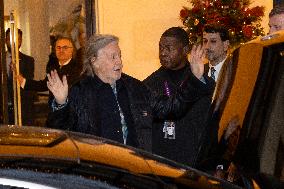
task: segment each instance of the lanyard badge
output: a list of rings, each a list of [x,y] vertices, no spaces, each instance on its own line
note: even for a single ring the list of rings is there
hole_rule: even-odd
[[[164,134],[164,138],[171,139],[175,139],[175,122],[171,121],[165,121],[164,123],[163,130]]]
[[[166,120],[167,121],[164,121],[163,129],[164,137],[164,138],[169,139],[175,139],[175,122]],[[171,93],[169,86],[167,81],[164,82],[165,95],[169,97],[170,97]]]

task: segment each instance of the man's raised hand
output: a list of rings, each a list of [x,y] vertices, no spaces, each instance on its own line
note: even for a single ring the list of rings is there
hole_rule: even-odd
[[[192,73],[199,79],[203,76],[204,72],[204,67],[205,51],[202,46],[203,45],[194,45],[191,51],[190,58],[190,60],[189,60]]]
[[[55,69],[53,72],[52,70],[50,74],[47,74],[48,79],[47,84],[48,89],[51,91],[54,96],[57,103],[60,104],[64,104],[66,101],[68,94],[68,86],[67,79],[65,75],[63,77],[61,82],[61,80],[58,75],[57,71]]]

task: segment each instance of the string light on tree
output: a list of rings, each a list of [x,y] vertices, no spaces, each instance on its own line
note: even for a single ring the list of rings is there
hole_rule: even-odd
[[[187,29],[190,36],[192,42],[195,42],[201,40],[204,26],[209,25],[218,27],[222,27],[228,29],[230,36],[230,41],[233,46],[236,46],[240,44],[250,40],[256,37],[264,34],[263,28],[260,23],[261,19],[264,15],[264,7],[262,6],[250,7],[251,3],[250,0],[190,0],[189,2],[192,8],[183,7],[180,12],[180,18]]]

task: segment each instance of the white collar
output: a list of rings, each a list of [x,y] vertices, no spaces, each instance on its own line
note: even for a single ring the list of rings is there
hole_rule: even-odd
[[[215,81],[219,80],[218,79],[218,78],[220,71],[221,70],[224,63],[227,58],[227,55],[224,60],[221,61],[221,62],[214,66],[210,64],[210,61],[209,64],[209,69],[208,76],[212,75],[211,74],[211,67],[213,67],[216,71],[214,75],[215,75]]]
[[[72,58],[71,58],[62,64],[59,62],[60,67],[64,66],[68,64],[70,63],[68,62],[70,62]]]
[[[209,61],[209,65],[210,69],[212,67],[214,67],[214,69],[219,70],[221,69],[224,63],[227,58],[227,57],[226,55],[225,60],[224,58],[221,62],[214,66],[210,64],[210,63]]]

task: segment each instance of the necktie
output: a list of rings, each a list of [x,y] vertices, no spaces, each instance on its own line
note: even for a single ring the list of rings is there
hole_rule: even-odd
[[[216,69],[215,71],[214,67],[211,67],[210,69],[211,73],[210,77],[215,80],[216,79],[215,76]]]

